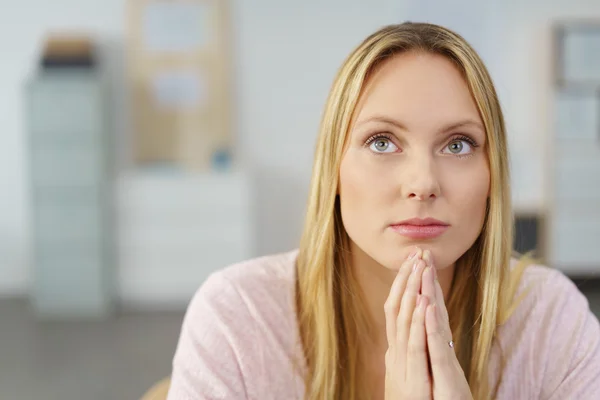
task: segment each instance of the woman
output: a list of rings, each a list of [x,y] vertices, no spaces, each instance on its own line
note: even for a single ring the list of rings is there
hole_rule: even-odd
[[[299,250],[248,261],[214,273],[197,292],[186,315],[174,361],[170,399],[490,399],[600,399],[600,327],[581,292],[559,271],[511,260],[512,224],[506,137],[502,113],[491,79],[478,55],[459,35],[436,25],[406,23],[383,28],[366,39],[347,59],[336,77],[327,103],[318,140],[304,232]]]

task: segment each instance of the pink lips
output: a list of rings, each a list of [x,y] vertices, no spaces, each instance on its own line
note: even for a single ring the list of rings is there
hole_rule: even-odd
[[[419,219],[421,218],[414,218],[392,224],[390,227],[396,232],[404,236],[414,239],[428,239],[437,237],[443,234],[448,229],[450,225],[442,221],[431,218]]]

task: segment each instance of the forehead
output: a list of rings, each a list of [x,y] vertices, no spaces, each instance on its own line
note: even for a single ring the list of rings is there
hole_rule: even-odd
[[[440,124],[450,123],[459,119],[469,118],[481,121],[478,110],[466,82],[458,68],[453,62],[441,55],[426,53],[409,52],[397,55],[385,61],[372,72],[363,89],[355,114],[357,121],[363,120],[375,114],[388,116],[402,120],[407,125],[416,129],[434,127]]]

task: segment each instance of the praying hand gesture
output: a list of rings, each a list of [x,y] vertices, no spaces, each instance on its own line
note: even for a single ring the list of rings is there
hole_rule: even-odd
[[[385,360],[386,367],[385,386],[385,400],[419,399],[452,400],[472,399],[468,383],[454,351],[448,315],[445,305],[441,286],[437,280],[431,252],[416,249],[401,266],[391,288],[385,307],[386,325],[388,344]]]

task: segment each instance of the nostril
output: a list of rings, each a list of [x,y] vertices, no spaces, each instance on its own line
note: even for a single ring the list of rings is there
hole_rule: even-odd
[[[430,194],[429,196],[423,195],[417,195],[416,193],[413,193],[409,194],[408,198],[413,199],[417,199],[422,200],[427,198],[428,199],[434,199],[437,197],[435,193]]]

